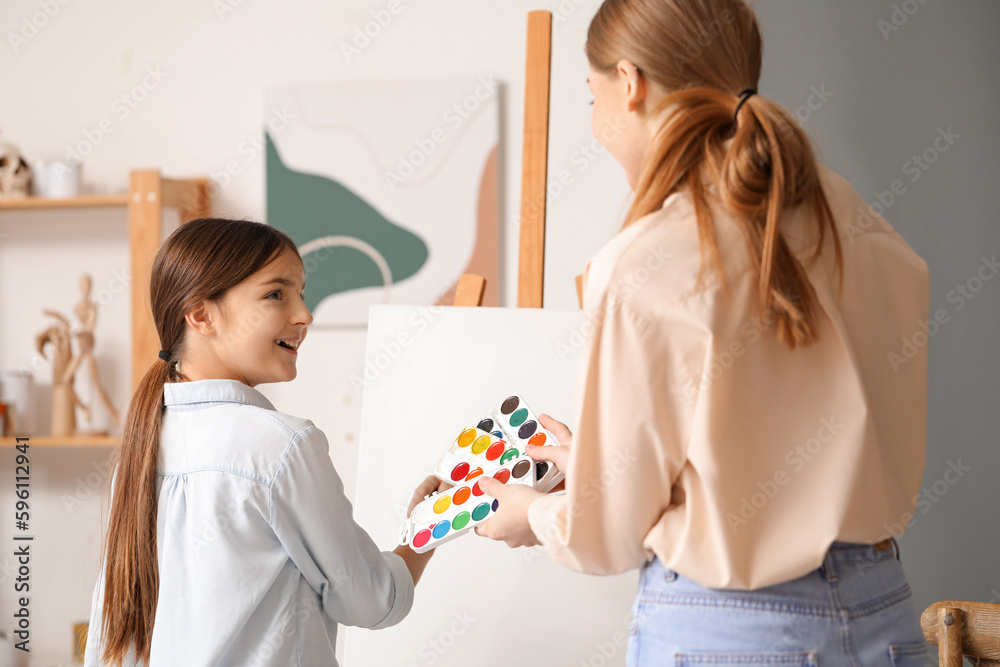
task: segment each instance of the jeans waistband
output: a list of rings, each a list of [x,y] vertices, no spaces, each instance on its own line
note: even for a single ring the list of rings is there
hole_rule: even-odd
[[[819,575],[828,581],[836,581],[842,576],[853,573],[863,575],[871,568],[895,560],[900,561],[898,544],[893,537],[876,544],[854,543],[835,541],[829,547],[820,566],[804,577]],[[663,565],[656,555],[644,567],[640,576],[640,586],[647,580],[651,582],[662,580],[671,581],[676,579],[679,573]]]
[[[823,563],[819,570],[824,577],[832,581],[838,579],[838,573],[846,567],[863,570],[866,565],[870,565],[894,558],[899,561],[899,551],[898,544],[893,537],[876,544],[865,544],[842,542],[833,542],[825,555]]]

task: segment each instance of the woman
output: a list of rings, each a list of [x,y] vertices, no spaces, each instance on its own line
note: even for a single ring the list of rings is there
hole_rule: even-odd
[[[641,568],[628,656],[629,665],[763,663],[841,665],[922,664],[925,645],[892,535],[901,533],[913,508],[925,463],[926,349],[897,364],[889,359],[927,318],[929,286],[926,265],[885,220],[870,211],[847,181],[816,162],[806,137],[786,111],[756,92],[762,61],[760,32],[751,8],[740,0],[605,0],[590,26],[586,45],[594,103],[592,129],[623,167],[635,197],[623,228],[590,262],[583,305],[594,330],[583,352],[576,396],[579,417],[570,447],[545,447],[528,452],[566,471],[566,493],[543,496],[531,489],[481,482],[502,508],[476,532],[515,546],[541,544],[556,561],[587,574],[610,574]],[[542,420],[569,446],[570,430],[552,419]]]

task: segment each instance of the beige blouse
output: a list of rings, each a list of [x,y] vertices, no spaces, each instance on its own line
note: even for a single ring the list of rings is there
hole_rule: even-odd
[[[926,264],[887,222],[873,212],[844,178],[821,166],[821,179],[835,218],[844,256],[843,290],[839,296],[832,238],[828,230],[822,256],[807,270],[820,302],[818,341],[792,350],[776,340],[773,319],[762,313],[746,244],[734,219],[713,202],[717,233],[730,295],[727,299],[708,261],[702,286],[696,286],[701,251],[690,196],[676,192],[657,210],[616,235],[591,261],[584,297],[588,338],[580,350],[576,397],[577,415],[565,492],[537,499],[528,510],[531,527],[553,559],[577,571],[609,575],[641,566],[655,554],[667,566],[709,588],[753,589],[800,577],[820,565],[832,541],[872,543],[903,532],[915,505],[925,463],[929,281]],[[795,256],[806,259],[819,238],[804,225],[810,213],[801,208],[787,211],[781,229]]]

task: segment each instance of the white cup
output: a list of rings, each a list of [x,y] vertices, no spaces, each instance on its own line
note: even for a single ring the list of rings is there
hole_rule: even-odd
[[[5,371],[0,374],[0,402],[8,403],[8,416],[12,433],[16,436],[32,436],[34,427],[32,413],[32,405],[33,375],[26,371]]]
[[[60,198],[77,196],[80,191],[80,176],[81,172],[80,163],[66,160],[37,160],[32,166],[32,173],[33,191],[36,196],[45,197]]]

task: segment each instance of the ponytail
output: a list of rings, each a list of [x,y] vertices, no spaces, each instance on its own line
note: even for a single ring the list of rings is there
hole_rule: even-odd
[[[159,588],[156,539],[157,511],[156,467],[159,455],[163,410],[164,384],[178,375],[176,368],[170,363],[158,359],[142,378],[130,402],[123,427],[120,447],[116,451],[114,485],[105,548],[105,590],[102,613],[102,662],[121,666],[133,644],[140,660],[148,664]]]
[[[749,97],[734,117],[739,101],[735,95],[711,88],[689,88],[669,95],[661,102],[664,107],[676,105],[650,146],[636,189],[637,195],[627,215],[625,226],[658,209],[669,194],[686,187],[692,196],[704,266],[706,253],[725,291],[725,279],[703,179],[705,175],[715,184],[723,201],[740,223],[758,279],[758,296],[765,312],[775,312],[778,339],[793,349],[797,345],[807,345],[816,339],[817,297],[801,262],[794,256],[779,229],[784,209],[804,203],[811,208],[819,229],[819,242],[808,262],[814,262],[821,253],[828,225],[832,232],[837,266],[842,268],[842,250],[828,202],[822,190],[813,152],[803,131],[784,109],[759,95]],[[728,151],[724,144],[732,137]]]
[[[810,265],[821,255],[828,226],[833,235],[836,268],[843,283],[842,249],[830,206],[820,184],[818,168],[806,134],[783,108],[759,95],[751,95],[741,106],[737,91],[757,88],[762,62],[762,41],[754,12],[745,0],[605,0],[589,25],[586,52],[592,68],[611,73],[622,58],[632,61],[647,80],[667,93],[650,117],[671,110],[647,150],[624,227],[659,209],[669,195],[685,188],[691,196],[697,224],[702,262],[698,278],[701,283],[707,258],[728,295],[705,182],[714,183],[723,202],[741,226],[758,280],[758,297],[763,311],[775,313],[777,339],[791,347],[811,344],[818,337],[816,294],[803,265],[792,252],[779,228],[784,210],[804,203],[810,209],[820,240],[808,261]]]

